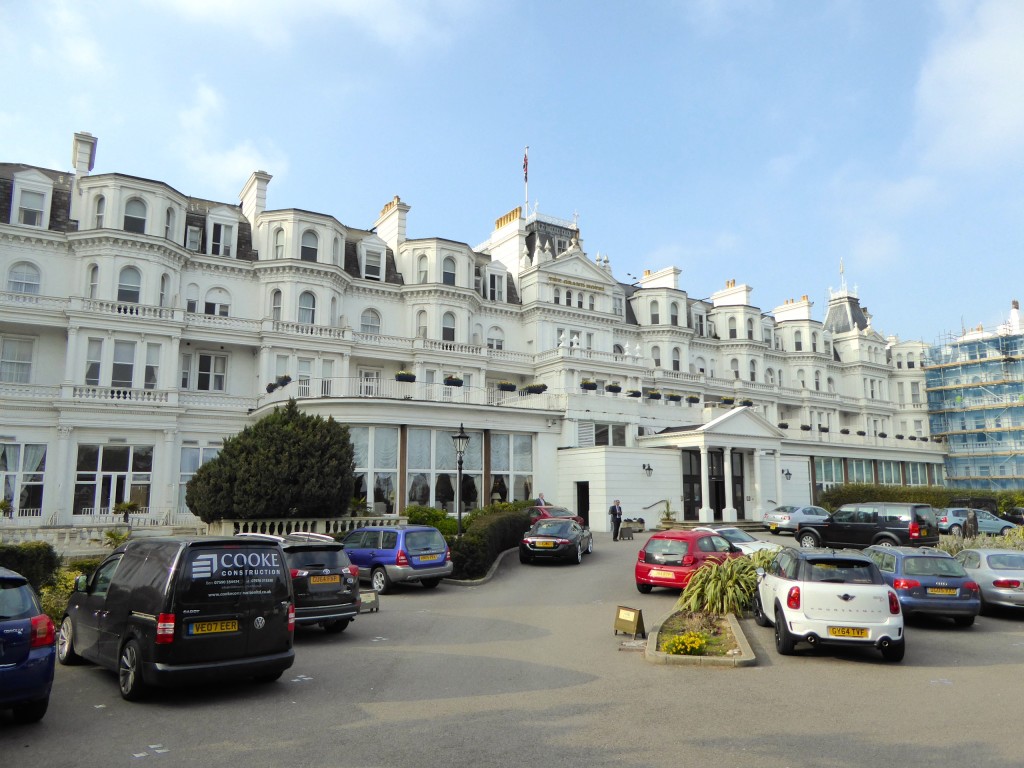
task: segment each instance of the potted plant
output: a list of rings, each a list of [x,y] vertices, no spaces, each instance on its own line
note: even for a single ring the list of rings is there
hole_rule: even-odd
[[[653,400],[660,400],[662,397],[662,393],[657,390],[649,390],[647,394],[648,399]]]
[[[278,387],[278,385],[272,382],[266,385],[266,391],[269,395],[269,393],[273,393]]]
[[[742,406],[746,406],[748,407],[753,406],[753,401],[750,399],[742,399],[739,404]]]
[[[7,518],[13,518],[13,507],[11,501],[5,498],[0,499],[0,517]]]
[[[846,435],[850,434],[850,430],[847,428],[841,428],[840,431],[841,434]]]
[[[918,439],[917,436],[913,435],[910,435],[909,437],[908,435],[908,439],[912,441],[916,441]]]
[[[687,395],[685,399],[689,404],[695,404],[700,402],[700,397],[696,395]]]
[[[903,440],[904,439],[904,435],[902,434],[897,434],[896,433],[895,438],[899,440]]]
[[[622,388],[621,384],[617,381],[613,381],[605,385],[605,391],[617,394],[621,392]]]
[[[866,431],[862,430],[858,430],[856,433],[857,435],[862,437],[865,436],[866,436]]]
[[[782,429],[786,429],[790,428],[788,422],[782,421],[783,422],[778,422],[777,426]]]
[[[682,398],[681,395],[673,393],[666,395],[666,399],[671,402],[680,402]]]
[[[883,438],[887,438],[887,433],[885,432],[878,432],[877,435],[878,437]]]
[[[504,392],[512,392],[516,390],[517,386],[514,382],[504,380],[497,382],[497,390]]]
[[[277,377],[276,379],[276,383],[278,387],[283,387],[290,383],[292,379],[289,375],[285,374]]]
[[[819,425],[818,428],[819,432],[824,433],[830,432],[829,431],[829,426]]]
[[[395,375],[395,380],[401,382],[415,382],[416,378],[415,374],[409,371],[403,370],[399,370]]]
[[[443,380],[445,385],[448,386],[459,387],[463,386],[463,379],[457,375],[451,374],[453,375],[446,375]]]
[[[627,397],[638,398],[642,396],[642,392],[640,390],[632,389],[627,392]]]
[[[546,391],[547,385],[543,383],[532,383],[525,386],[523,390],[530,394],[540,394]]]
[[[721,404],[726,405],[733,405],[735,401],[735,398],[726,396],[720,399]]]
[[[801,430],[806,431],[811,431],[812,428],[811,425],[805,424],[801,424]]]
[[[595,380],[589,379],[583,379],[580,384],[581,388],[584,390],[592,391],[597,389],[597,384]]]

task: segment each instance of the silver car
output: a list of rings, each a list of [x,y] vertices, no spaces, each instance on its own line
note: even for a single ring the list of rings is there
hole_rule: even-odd
[[[732,526],[706,527],[695,527],[694,531],[701,531],[713,533],[720,535],[747,555],[760,550],[769,550],[776,551],[782,548],[780,544],[759,540],[740,528]]]
[[[978,583],[980,589],[982,613],[990,606],[1024,607],[1024,551],[1008,549],[964,549],[956,555],[956,560],[960,562],[969,575]]]
[[[829,516],[829,512],[823,508],[815,506],[790,506],[779,506],[765,514],[762,522],[765,529],[777,533],[795,533],[801,522],[820,522]]]

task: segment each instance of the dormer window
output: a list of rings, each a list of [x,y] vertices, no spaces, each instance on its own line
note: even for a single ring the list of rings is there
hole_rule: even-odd
[[[364,279],[379,281],[382,279],[382,254],[378,251],[366,251],[364,259],[364,264],[363,275]]]
[[[200,227],[192,225],[187,226],[186,248],[190,251],[197,252],[201,249],[201,235],[202,231]]]
[[[14,203],[11,212],[11,222],[26,227],[45,229],[48,225],[53,187],[53,183],[49,177],[35,169],[14,173],[12,196],[8,201]]]
[[[40,192],[26,190],[22,190],[20,195],[18,213],[18,223],[24,226],[39,227],[43,227],[43,218],[45,203],[45,195]]]
[[[504,297],[505,277],[504,273],[488,273],[488,298],[493,301],[504,301]]]
[[[173,241],[175,218],[174,208],[168,207],[165,212],[165,227],[164,238]]]
[[[234,227],[227,224],[214,223],[212,228],[211,249],[212,255],[219,255],[228,257],[232,256],[234,236]]]
[[[623,312],[624,304],[622,296],[613,296],[613,314],[619,317],[623,317]]]
[[[126,203],[123,224],[124,231],[139,234],[145,234],[146,224],[146,215],[147,211],[145,203],[140,198],[133,198]]]

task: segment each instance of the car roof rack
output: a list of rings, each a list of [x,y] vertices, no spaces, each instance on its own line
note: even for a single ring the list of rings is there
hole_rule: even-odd
[[[331,543],[338,543],[336,539],[329,535],[310,532],[293,532],[286,535],[285,540],[290,541],[318,542]]]
[[[275,542],[280,543],[286,540],[283,537],[271,534],[251,532],[243,532],[241,533],[235,533],[234,536],[241,538],[249,538]]]

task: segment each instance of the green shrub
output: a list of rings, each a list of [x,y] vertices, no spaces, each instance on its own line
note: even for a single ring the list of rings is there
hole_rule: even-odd
[[[501,552],[518,546],[523,533],[529,526],[529,516],[525,511],[514,510],[493,512],[477,516],[461,538],[449,537],[453,566],[452,579],[469,579],[480,578],[486,574]]]
[[[756,567],[752,559],[746,556],[729,559],[721,563],[709,560],[695,572],[677,602],[675,609],[724,615],[728,613],[742,615],[751,602],[756,583]]]
[[[44,585],[51,583],[60,564],[60,559],[56,552],[50,544],[45,542],[29,542],[18,544],[8,544],[0,545],[0,565],[15,571],[27,578],[38,593]]]
[[[673,655],[703,655],[708,642],[708,636],[701,632],[689,631],[672,637],[663,644],[663,652]]]
[[[58,625],[62,619],[70,597],[74,590],[75,579],[83,573],[72,566],[68,568],[61,568],[57,571],[52,584],[43,587],[40,593],[40,598],[44,612]]]
[[[833,512],[844,504],[861,502],[880,501],[926,503],[936,508],[943,508],[951,506],[954,499],[973,498],[995,498],[1000,511],[1004,512],[1013,507],[1024,506],[1024,491],[1003,491],[997,492],[937,486],[898,486],[859,484],[847,484],[833,487],[816,495],[817,503]]]
[[[1011,549],[1024,550],[1024,528],[1016,528],[1005,536],[992,536],[984,534],[969,538],[964,538],[959,536],[945,535],[940,535],[939,549],[954,556],[964,549]]]

